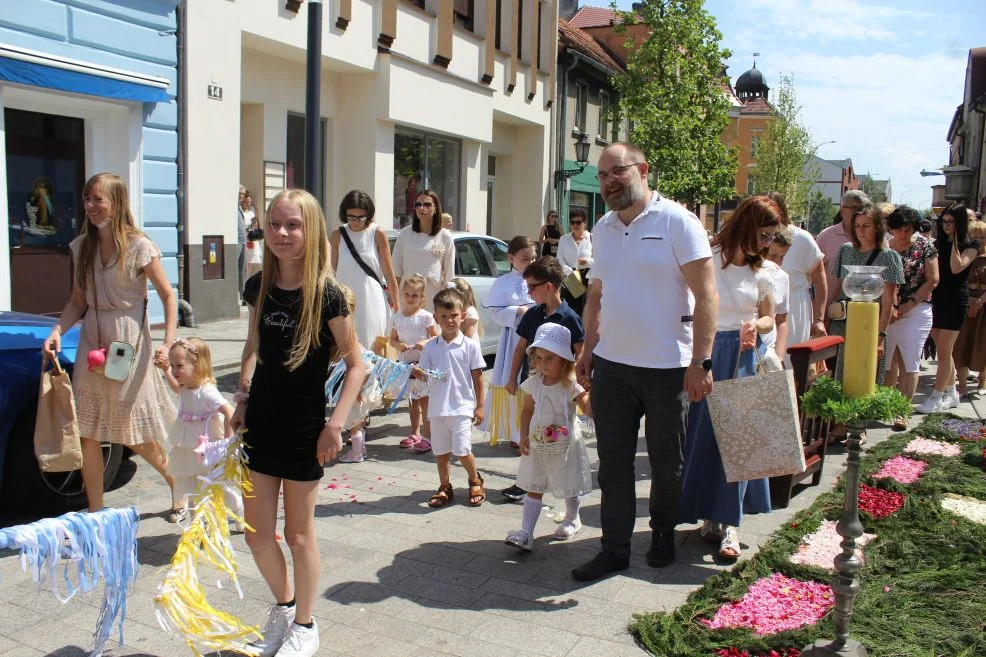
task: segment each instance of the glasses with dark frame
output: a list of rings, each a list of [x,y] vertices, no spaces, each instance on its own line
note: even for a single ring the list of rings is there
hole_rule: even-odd
[[[369,221],[369,216],[362,216],[352,215],[346,214],[345,218],[347,222],[365,222]]]
[[[529,285],[528,286],[528,292],[532,292],[541,286],[547,284],[548,281],[542,281]]]
[[[620,176],[633,167],[643,164],[643,162],[636,162],[625,165],[616,166],[607,171],[599,171],[594,177],[601,183],[611,176],[616,177]]]

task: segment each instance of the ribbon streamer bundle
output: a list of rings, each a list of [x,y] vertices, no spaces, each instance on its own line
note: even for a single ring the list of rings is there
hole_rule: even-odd
[[[208,602],[200,581],[199,565],[206,562],[231,579],[242,599],[243,595],[237,576],[238,567],[230,538],[228,521],[245,522],[226,505],[224,491],[228,490],[246,495],[252,490],[243,449],[242,433],[231,439],[210,443],[202,453],[203,461],[211,470],[200,478],[203,482],[191,508],[192,516],[179,541],[170,566],[155,596],[156,615],[163,630],[180,634],[194,654],[199,657],[205,652],[228,650],[248,655],[259,655],[259,650],[248,645],[250,641],[262,637],[257,627],[249,626],[233,615],[217,610]]]
[[[93,513],[69,513],[59,517],[43,519],[27,525],[20,525],[0,530],[0,549],[19,549],[22,569],[31,573],[32,579],[41,587],[46,585],[63,604],[79,592],[88,593],[94,591],[102,580],[104,584],[103,598],[94,638],[92,657],[102,656],[114,622],[118,619],[119,642],[123,644],[123,624],[126,612],[127,589],[135,583],[138,571],[137,546],[138,515],[134,506],[122,509],[107,508]],[[64,592],[60,591],[59,580],[66,586]]]
[[[368,376],[361,389],[361,393],[368,391],[378,383],[381,390],[390,394],[395,398],[386,413],[393,413],[399,403],[407,393],[412,372],[416,365],[412,363],[403,363],[391,360],[364,349],[363,357],[368,369]],[[345,361],[340,360],[332,368],[325,385],[326,398],[329,406],[335,406],[338,402],[346,369]],[[434,370],[424,370],[429,378],[443,380],[448,376],[445,372]]]
[[[509,440],[514,431],[520,431],[520,410],[523,406],[523,391],[518,389],[515,395],[508,394],[505,386],[491,386],[490,403],[490,410],[488,416],[487,433],[489,437],[489,444],[495,446],[504,438]]]

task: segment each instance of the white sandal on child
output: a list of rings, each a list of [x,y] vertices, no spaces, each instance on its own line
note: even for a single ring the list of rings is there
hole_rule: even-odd
[[[727,559],[737,559],[741,554],[741,548],[738,540],[736,528],[730,526],[726,526],[722,541],[720,544],[719,553],[720,556]]]
[[[566,540],[572,537],[580,531],[583,525],[577,517],[574,521],[565,520],[558,526],[553,535],[556,540]]]

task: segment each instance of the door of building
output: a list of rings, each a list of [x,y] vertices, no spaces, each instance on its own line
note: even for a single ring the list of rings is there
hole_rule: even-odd
[[[81,197],[85,179],[85,128],[83,119],[11,109],[4,109],[6,141],[8,223],[10,254],[11,306],[14,311],[57,314],[64,308],[71,294],[72,270],[68,244],[77,236],[82,215]]]

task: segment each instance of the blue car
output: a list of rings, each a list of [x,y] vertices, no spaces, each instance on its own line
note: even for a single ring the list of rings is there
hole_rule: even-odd
[[[33,438],[42,359],[41,348],[56,322],[54,318],[16,312],[0,311],[0,478],[0,495],[8,503],[42,512],[59,512],[84,507],[86,502],[80,471],[64,473],[41,473],[34,453]],[[116,477],[124,452],[122,445],[103,443],[104,487],[108,487]],[[68,373],[72,372],[79,340],[79,329],[77,325],[63,335],[60,362]]]

